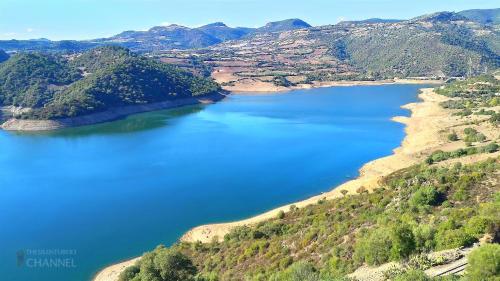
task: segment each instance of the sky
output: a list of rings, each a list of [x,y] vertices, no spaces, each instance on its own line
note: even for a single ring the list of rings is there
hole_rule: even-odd
[[[403,0],[0,0],[0,40],[46,38],[54,40],[73,39],[89,39],[107,37],[128,30],[146,30],[153,26],[166,25],[174,23],[192,27],[218,21],[222,21],[230,26],[239,26],[254,27],[261,26],[268,22],[290,18],[300,18],[313,25],[334,24],[342,20],[356,20],[376,17],[385,18],[406,19],[428,13],[440,11],[458,11],[470,9],[498,8],[500,4],[497,0],[417,0],[413,1]]]

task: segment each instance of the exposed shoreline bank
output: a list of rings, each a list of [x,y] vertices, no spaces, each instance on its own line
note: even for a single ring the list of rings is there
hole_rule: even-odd
[[[208,96],[188,98],[170,101],[166,101],[141,105],[133,105],[115,108],[105,111],[72,118],[68,118],[53,120],[28,120],[11,118],[4,122],[0,127],[5,130],[10,131],[47,131],[60,129],[64,128],[82,126],[95,124],[112,121],[134,114],[146,112],[173,108],[198,104],[207,104],[216,102],[226,97],[222,94],[213,94]]]
[[[404,84],[441,84],[445,81],[440,80],[426,79],[388,79],[386,80],[364,81],[340,81],[318,82],[314,82],[311,84],[298,84],[298,85],[289,87],[277,86],[271,83],[242,83],[232,86],[225,86],[224,89],[232,93],[237,94],[254,93],[261,94],[265,94],[298,90],[319,88],[328,87],[333,87],[370,86],[387,85]]]
[[[420,101],[402,106],[411,111],[411,117],[399,116],[391,119],[406,125],[405,131],[406,135],[400,146],[394,150],[393,154],[367,163],[361,168],[359,177],[338,186],[329,191],[302,201],[286,205],[247,219],[233,222],[203,225],[191,229],[180,238],[181,241],[190,242],[200,241],[205,243],[210,242],[215,238],[221,239],[232,229],[237,226],[251,225],[276,216],[281,211],[287,212],[292,204],[299,208],[316,203],[321,199],[331,199],[343,196],[340,190],[347,190],[349,194],[355,194],[357,189],[362,186],[368,190],[375,188],[382,177],[400,169],[410,166],[421,161],[425,152],[432,151],[444,143],[439,132],[445,128],[450,124],[442,121],[452,116],[438,104],[447,98],[434,93],[432,88],[422,89],[422,93],[419,95]],[[139,257],[104,268],[94,277],[92,281],[117,281],[120,273],[127,267],[135,263]],[[431,84],[427,82],[422,84]]]

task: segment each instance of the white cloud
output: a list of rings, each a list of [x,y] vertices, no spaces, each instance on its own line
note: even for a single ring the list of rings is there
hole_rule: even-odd
[[[29,27],[29,28],[26,29],[27,32],[30,33],[35,31],[35,29]]]

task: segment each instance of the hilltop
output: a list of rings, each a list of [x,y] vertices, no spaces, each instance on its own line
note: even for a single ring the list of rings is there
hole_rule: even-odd
[[[500,24],[500,8],[496,9],[477,9],[467,10],[459,12],[459,14],[467,18],[482,24],[495,25],[496,25]]]
[[[8,60],[0,65],[0,105],[17,107],[14,117],[21,119],[50,120],[58,120],[66,118],[73,118],[129,106],[143,106],[163,102],[171,102],[179,100],[216,95],[220,90],[218,85],[209,79],[195,76],[191,73],[170,65],[137,55],[122,47],[100,47],[86,52],[78,56],[64,57],[56,55],[40,53],[23,53],[14,55]],[[12,127],[16,123],[14,118],[8,124]]]
[[[79,52],[103,45],[116,45],[125,47],[137,52],[155,52],[164,50],[179,49],[193,49],[207,47],[229,40],[239,39],[255,34],[269,32],[279,32],[311,27],[310,25],[299,19],[291,19],[275,22],[271,22],[260,28],[236,27],[229,27],[222,22],[218,22],[194,28],[173,24],[166,26],[156,26],[144,31],[139,31],[129,30],[110,37],[83,41],[68,40],[60,41],[52,41],[45,39],[21,40],[6,40],[0,41],[0,49],[4,49],[10,51],[33,51],[72,52]]]

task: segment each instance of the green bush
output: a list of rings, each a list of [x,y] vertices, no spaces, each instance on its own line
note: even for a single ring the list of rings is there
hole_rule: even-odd
[[[447,137],[449,141],[458,141],[458,139],[459,139],[457,134],[454,132],[452,133],[450,133]]]
[[[439,231],[436,236],[437,247],[439,250],[450,249],[469,246],[473,244],[477,239],[471,235],[466,233],[464,229],[448,229],[450,230]]]
[[[431,281],[432,279],[427,276],[423,271],[419,270],[409,270],[397,276],[392,279],[394,281]]]
[[[500,244],[487,244],[476,249],[469,254],[468,261],[469,264],[466,270],[468,280],[473,281],[498,281],[500,274]]]
[[[435,205],[438,203],[439,197],[439,192],[434,188],[436,187],[428,186],[423,186],[425,187],[420,187],[412,196],[410,200],[410,204],[416,207],[430,206]]]
[[[197,270],[188,257],[175,250],[166,248],[163,246],[159,246],[153,251],[145,254],[137,264],[131,268],[126,270],[120,275],[119,280],[122,281],[186,281],[194,280]]]
[[[399,225],[387,228],[380,228],[373,231],[371,233],[356,244],[355,255],[358,262],[365,262],[370,265],[379,265],[392,260],[400,260],[409,256],[415,250],[415,239],[410,228],[404,225]]]
[[[305,262],[297,262],[292,265],[284,271],[279,273],[275,274],[268,279],[271,281],[319,281],[319,275],[318,271],[314,267],[314,266],[309,263]]]
[[[479,238],[486,233],[487,233],[493,229],[494,225],[494,223],[488,218],[480,216],[477,216],[473,217],[466,223],[465,228],[466,233],[477,238]]]

